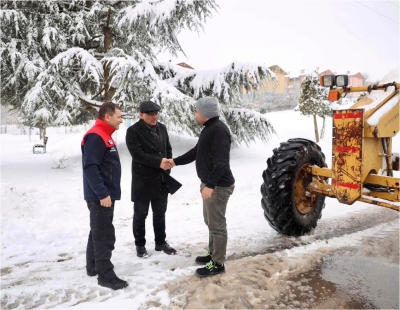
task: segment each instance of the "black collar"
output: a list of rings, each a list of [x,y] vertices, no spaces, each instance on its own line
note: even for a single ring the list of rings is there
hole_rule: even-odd
[[[146,123],[145,122],[146,127],[150,130],[153,131],[157,131],[158,126],[158,122],[157,124],[153,126],[149,125]]]
[[[157,127],[158,129],[158,121],[157,124],[155,126],[151,126],[146,123],[143,119],[139,119],[139,124],[140,124],[142,128],[146,129],[155,130]]]
[[[215,122],[219,120],[219,116],[218,116],[211,118],[204,123],[203,126],[208,126]]]

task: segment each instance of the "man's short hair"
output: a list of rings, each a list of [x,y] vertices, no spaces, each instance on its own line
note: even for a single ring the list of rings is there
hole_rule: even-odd
[[[108,114],[111,116],[113,116],[115,112],[116,109],[121,110],[120,106],[114,103],[110,102],[106,102],[102,104],[99,110],[99,113],[98,118],[102,120],[104,120],[106,114]]]

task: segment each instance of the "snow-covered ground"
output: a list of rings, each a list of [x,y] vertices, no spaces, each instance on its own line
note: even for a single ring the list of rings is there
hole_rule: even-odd
[[[312,307],[312,300],[299,301],[286,289],[291,285],[304,292],[310,289],[301,282],[290,280],[309,270],[323,258],[339,250],[360,245],[365,237],[388,233],[399,235],[399,218],[397,212],[358,202],[351,206],[343,205],[332,199],[327,199],[319,225],[312,234],[297,239],[279,235],[270,227],[264,218],[260,200],[261,175],[274,148],[289,138],[301,137],[314,140],[313,119],[301,116],[298,111],[285,111],[267,114],[277,133],[268,143],[259,142],[233,149],[231,153],[231,167],[236,180],[236,188],[228,204],[227,219],[229,237],[227,253],[226,274],[212,278],[200,279],[194,276],[196,256],[205,253],[208,240],[208,232],[202,218],[202,203],[194,164],[173,168],[172,175],[184,185],[177,193],[170,197],[167,214],[167,240],[179,253],[173,256],[154,251],[151,212],[147,221],[147,249],[150,255],[147,259],[137,258],[131,229],[133,208],[130,199],[130,156],[125,145],[126,128],[122,126],[116,137],[122,164],[122,200],[116,203],[114,222],[117,240],[112,259],[117,275],[129,282],[129,287],[117,292],[98,286],[96,277],[87,277],[85,270],[85,252],[89,226],[89,214],[83,198],[80,142],[87,127],[81,126],[72,129],[48,128],[49,141],[46,154],[32,154],[32,145],[40,140],[38,135],[32,135],[30,142],[27,135],[7,134],[0,135],[1,149],[1,305],[2,309],[21,308],[46,308],[75,307],[84,309],[193,308],[243,308]],[[170,135],[174,156],[180,155],[195,145],[197,138]],[[331,143],[331,119],[328,119],[324,138],[320,143],[330,167]],[[399,136],[394,144],[400,147]]]

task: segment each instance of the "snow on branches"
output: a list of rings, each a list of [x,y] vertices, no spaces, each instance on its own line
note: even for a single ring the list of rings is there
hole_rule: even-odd
[[[325,129],[325,116],[331,116],[332,112],[330,103],[327,99],[328,95],[328,91],[327,88],[321,87],[319,84],[319,75],[316,71],[311,74],[307,75],[301,86],[301,92],[299,100],[299,111],[304,115],[309,116],[313,116],[314,122],[314,127],[316,142],[318,143],[320,138],[323,138]],[[321,132],[321,136],[319,136],[318,129],[317,116],[323,118],[323,123]]]
[[[44,125],[50,124],[55,126],[64,125],[71,125],[70,120],[79,115],[83,107],[82,101],[88,106],[98,107],[102,102],[89,99],[80,86],[85,85],[86,89],[90,89],[95,90],[100,87],[103,74],[103,68],[99,61],[88,52],[81,48],[75,47],[59,54],[49,62],[49,67],[37,76],[36,83],[26,94],[22,107],[22,111],[27,115],[40,109],[41,113],[34,113],[34,117],[30,119],[33,123]]]
[[[132,33],[127,38],[126,45],[134,45],[150,57],[151,51],[145,49],[141,49],[143,40],[147,40],[147,44],[158,45],[169,50],[173,56],[180,52],[184,53],[176,37],[182,29],[186,28],[196,32],[202,29],[202,25],[212,14],[218,7],[215,0],[204,0],[200,1],[192,0],[186,0],[182,1],[174,0],[164,0],[162,1],[134,1],[134,4],[127,6],[119,11],[116,18],[118,22],[117,24],[119,29]]]
[[[230,127],[233,139],[233,143],[236,147],[240,142],[245,142],[247,145],[257,137],[262,141],[268,141],[272,134],[276,134],[268,119],[266,116],[258,112],[252,110],[240,108],[233,108],[231,109],[224,109],[222,113],[223,118]]]
[[[257,90],[261,85],[264,79],[269,78],[276,78],[275,74],[264,65],[258,64],[234,62],[224,68],[215,70],[190,70],[174,64],[170,63],[161,63],[155,68],[161,78],[163,78],[184,93],[194,98],[199,98],[205,96],[216,96],[223,103],[227,104],[234,101],[237,96],[243,93],[243,90],[250,91]]]
[[[188,29],[195,31],[201,30],[204,23],[218,7],[215,0],[140,0],[124,1],[98,0],[92,1],[75,0],[71,1],[0,1],[0,20],[3,32],[1,38],[1,91],[2,101],[19,109],[23,115],[24,122],[32,126],[48,126],[69,125],[87,121],[89,113],[96,114],[102,102],[111,100],[122,106],[125,117],[136,117],[140,101],[153,100],[162,106],[161,120],[175,132],[195,134],[200,131],[193,118],[193,105],[196,99],[206,96],[216,96],[221,104],[222,116],[230,127],[235,140],[248,142],[258,136],[265,140],[273,130],[267,120],[253,113],[234,110],[243,92],[257,90],[266,78],[275,78],[274,74],[263,64],[243,64],[236,61],[221,69],[204,71],[186,69],[171,63],[159,63],[156,58],[158,51],[165,50],[176,56],[178,52],[183,52],[177,37],[181,30]]]
[[[321,87],[319,84],[319,76],[317,72],[313,72],[311,75],[307,75],[301,86],[301,92],[299,100],[299,111],[304,115],[316,115],[320,117],[331,116],[331,110],[329,101],[327,100],[328,94],[327,88]]]

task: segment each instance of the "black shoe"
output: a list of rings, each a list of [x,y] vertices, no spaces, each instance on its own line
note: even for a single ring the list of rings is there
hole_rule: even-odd
[[[212,259],[211,252],[209,251],[208,250],[205,256],[200,256],[196,257],[195,262],[200,265],[204,265],[211,261]]]
[[[204,268],[198,268],[195,273],[199,278],[208,277],[220,274],[225,272],[225,268],[223,264],[221,265],[211,260]]]
[[[146,246],[136,246],[137,256],[142,258],[146,258],[148,257],[148,253],[145,247]]]
[[[164,244],[157,245],[156,243],[155,250],[158,251],[162,251],[167,254],[176,254],[177,251],[174,248],[170,247],[168,243],[166,242],[162,243]]]
[[[115,277],[107,281],[99,276],[98,279],[98,285],[116,290],[122,289],[128,286],[128,284],[126,281],[122,280],[115,276]]]

